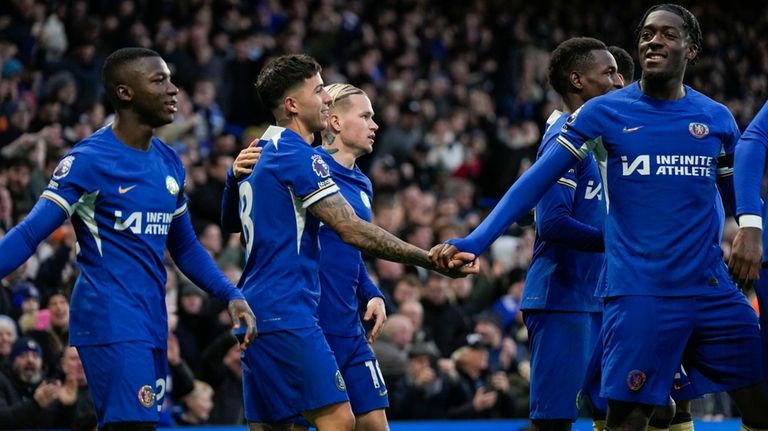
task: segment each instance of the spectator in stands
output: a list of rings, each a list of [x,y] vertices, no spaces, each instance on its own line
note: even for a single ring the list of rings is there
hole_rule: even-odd
[[[0,374],[5,373],[8,375],[10,370],[10,355],[14,344],[18,337],[17,327],[15,321],[7,315],[0,315]]]
[[[66,399],[70,404],[65,406],[57,400],[62,392],[62,385],[61,381],[51,382],[44,381],[44,374],[42,358],[42,350],[38,343],[30,338],[23,337],[18,339],[14,345],[10,355],[11,371],[9,375],[0,375],[0,429],[60,428],[68,426],[67,407],[71,406],[72,397]]]

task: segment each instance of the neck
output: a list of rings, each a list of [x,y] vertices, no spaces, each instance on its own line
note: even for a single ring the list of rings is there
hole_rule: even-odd
[[[355,165],[355,163],[357,156],[351,152],[337,139],[332,146],[324,147],[329,150],[334,149],[338,151],[333,152],[329,151],[336,162],[349,169],[352,169]]]
[[[313,132],[309,131],[307,127],[299,120],[297,115],[292,115],[287,117],[279,118],[276,115],[277,121],[277,125],[291,130],[300,136],[309,144],[311,145],[314,139]]]
[[[151,140],[154,130],[152,127],[139,121],[135,114],[128,111],[117,113],[112,127],[113,133],[126,145],[130,147],[142,150],[148,150],[151,144]]]
[[[644,76],[641,80],[639,84],[643,93],[650,97],[661,100],[679,100],[685,96],[685,91],[682,82],[682,76],[674,79],[649,79]]]
[[[572,93],[568,93],[562,98],[563,100],[564,108],[566,112],[573,113],[586,102],[579,94]]]

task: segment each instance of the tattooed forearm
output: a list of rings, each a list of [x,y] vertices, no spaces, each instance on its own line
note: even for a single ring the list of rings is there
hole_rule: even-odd
[[[345,242],[356,247],[366,253],[376,257],[392,261],[421,266],[430,269],[435,267],[433,263],[429,258],[426,251],[401,240],[378,226],[366,222],[359,218],[351,207],[341,195],[337,193],[321,200],[308,208],[312,213],[340,235],[341,239]]]

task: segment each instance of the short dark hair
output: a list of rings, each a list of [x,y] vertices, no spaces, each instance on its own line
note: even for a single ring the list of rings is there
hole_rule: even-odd
[[[696,47],[697,57],[702,52],[703,46],[703,38],[701,29],[697,18],[688,10],[684,7],[676,4],[667,3],[653,6],[646,11],[638,25],[635,31],[635,39],[636,45],[639,43],[641,31],[644,26],[648,16],[653,12],[659,10],[671,12],[681,17],[684,22],[684,27],[691,40]],[[691,65],[695,62],[695,58],[691,61]]]
[[[143,58],[154,57],[161,57],[159,53],[150,49],[136,47],[120,48],[115,51],[106,58],[102,70],[102,79],[107,98],[114,108],[118,109],[119,101],[116,94],[116,88],[120,83],[119,72],[122,67],[135,61]]]
[[[629,84],[630,82],[634,81],[635,65],[633,58],[627,51],[620,47],[616,46],[609,46],[608,51],[612,54],[616,61],[617,65],[617,72],[622,75],[625,81],[625,84]]]
[[[607,50],[606,45],[601,41],[593,38],[585,37],[575,37],[562,42],[552,53],[550,60],[548,77],[550,84],[558,94],[562,96],[566,94],[570,87],[570,80],[569,76],[572,71],[582,71],[588,67],[589,62],[593,61],[592,51],[597,50]]]
[[[288,90],[301,83],[306,79],[310,78],[321,71],[321,67],[313,57],[302,54],[290,54],[278,57],[270,61],[260,72],[257,78],[255,85],[257,93],[263,104],[271,110],[273,110],[277,108]]]

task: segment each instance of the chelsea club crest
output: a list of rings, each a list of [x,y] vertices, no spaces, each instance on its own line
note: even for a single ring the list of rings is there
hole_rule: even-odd
[[[167,191],[173,196],[176,196],[179,192],[179,186],[177,182],[173,177],[167,175],[165,183]]]

